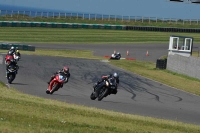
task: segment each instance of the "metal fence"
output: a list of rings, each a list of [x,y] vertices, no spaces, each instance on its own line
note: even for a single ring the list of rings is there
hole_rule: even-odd
[[[62,12],[50,12],[32,11],[23,11],[5,10],[0,10],[0,17],[13,18],[28,18],[26,17],[35,18],[42,18],[61,19],[74,19],[79,20],[77,19],[84,20],[91,20],[110,21],[115,21],[130,22],[149,23],[167,23],[171,24],[192,25],[199,25],[199,19],[186,19],[168,18],[151,17],[135,16],[131,16],[113,15],[95,14],[78,13]]]

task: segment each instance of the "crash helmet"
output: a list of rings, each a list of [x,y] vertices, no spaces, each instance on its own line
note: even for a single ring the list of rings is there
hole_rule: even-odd
[[[12,45],[11,50],[14,50],[14,47]]]
[[[114,79],[115,78],[119,78],[118,74],[115,72],[113,74]]]
[[[15,51],[18,53],[19,51],[20,50]]]
[[[63,68],[63,72],[66,73],[70,72],[69,71],[69,67],[68,66],[64,66]]]
[[[119,55],[120,53],[121,52],[116,53]]]

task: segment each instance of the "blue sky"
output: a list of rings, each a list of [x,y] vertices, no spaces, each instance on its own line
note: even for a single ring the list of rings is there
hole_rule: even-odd
[[[170,2],[167,0],[0,0],[0,4],[4,4],[17,6],[34,7],[47,9],[51,9],[67,11],[76,12],[93,13],[113,15],[139,16],[150,17],[171,18],[192,19],[200,19],[200,4],[193,4],[186,2],[181,3],[177,2]]]

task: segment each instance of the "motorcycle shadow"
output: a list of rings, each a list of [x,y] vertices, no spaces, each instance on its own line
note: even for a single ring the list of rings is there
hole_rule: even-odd
[[[19,83],[11,83],[14,85],[27,85],[29,84]]]

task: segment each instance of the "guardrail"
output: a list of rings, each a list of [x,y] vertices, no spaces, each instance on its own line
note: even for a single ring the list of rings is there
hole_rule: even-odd
[[[133,16],[115,15],[97,14],[82,13],[70,12],[63,12],[45,11],[36,11],[18,10],[0,10],[0,17],[9,18],[14,18],[18,19],[23,18],[39,18],[60,19],[65,20],[63,19],[70,20],[96,20],[103,21],[128,22],[150,23],[167,23],[172,24],[191,25],[199,25],[199,19],[190,19],[172,18],[157,17],[141,16]]]
[[[196,33],[200,33],[200,28],[184,28],[168,27],[164,27],[146,26],[134,26],[118,25],[100,24],[93,24],[75,23],[62,23],[44,22],[37,22],[19,21],[0,21],[0,27],[41,27],[58,28],[80,28],[97,29],[102,29],[125,30],[132,30],[145,31],[149,31],[166,32],[179,32]]]
[[[0,49],[7,50],[9,50],[12,46],[16,48],[17,46],[19,50],[31,51],[35,51],[35,46],[22,44],[12,43],[6,43],[2,42],[1,44],[0,42]]]

